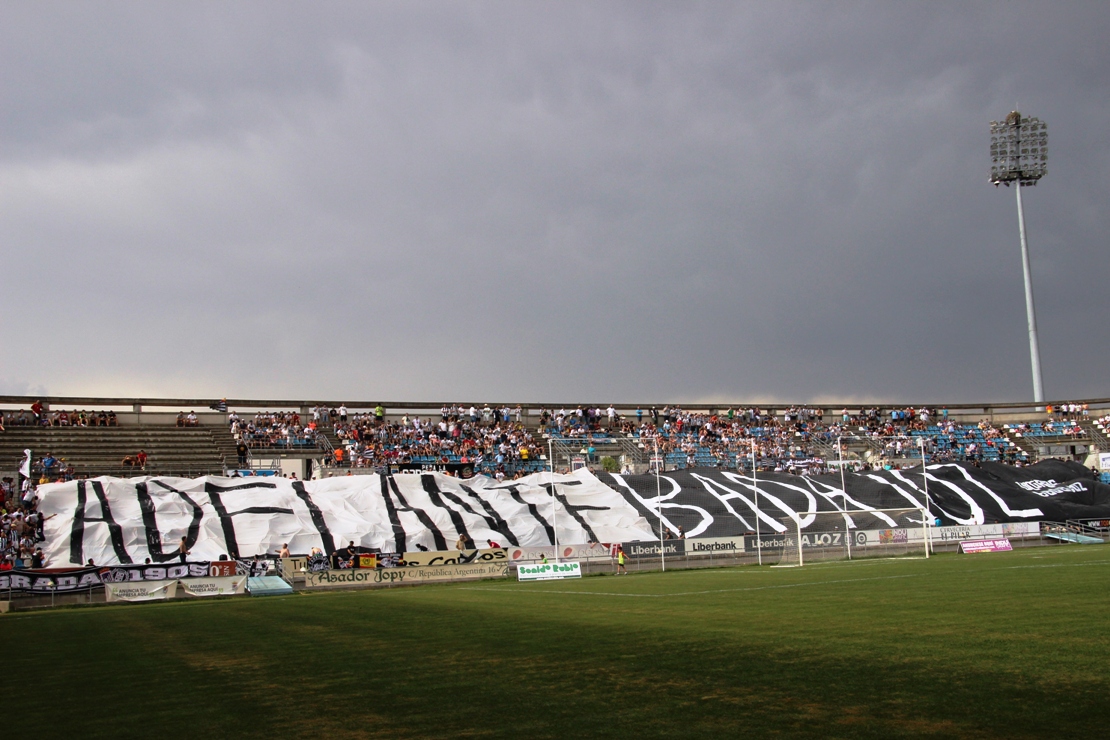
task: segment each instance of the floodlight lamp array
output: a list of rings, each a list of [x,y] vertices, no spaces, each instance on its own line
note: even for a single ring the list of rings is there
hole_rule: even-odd
[[[1014,182],[1027,186],[1033,185],[1047,173],[1047,124],[1036,117],[1024,117],[1015,110],[1002,121],[991,121],[991,158],[992,162],[990,181],[996,185]]]

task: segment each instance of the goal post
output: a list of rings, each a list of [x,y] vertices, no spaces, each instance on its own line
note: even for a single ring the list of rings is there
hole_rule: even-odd
[[[784,529],[776,535],[777,567],[797,567],[817,561],[846,560],[881,557],[929,557],[931,546],[929,529],[931,518],[924,509],[878,509],[880,510],[815,512],[781,517],[779,521]]]

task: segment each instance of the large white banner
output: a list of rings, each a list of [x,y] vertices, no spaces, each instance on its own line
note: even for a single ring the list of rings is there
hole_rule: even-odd
[[[316,547],[329,553],[349,545],[395,553],[451,550],[464,532],[480,547],[493,540],[508,550],[552,545],[557,527],[560,544],[645,540],[655,536],[649,524],[628,501],[586,470],[567,475],[540,474],[502,483],[484,476],[463,480],[437,473],[346,476],[306,482],[275,478],[100,478],[39,486],[40,509],[47,515],[45,553],[51,567],[84,564],[91,559],[98,565],[141,563],[148,557],[157,565],[175,561],[183,537],[191,560],[222,560],[278,553],[285,543],[294,554],[306,554]]]

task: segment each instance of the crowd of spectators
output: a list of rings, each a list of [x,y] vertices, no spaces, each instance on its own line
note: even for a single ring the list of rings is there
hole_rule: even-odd
[[[38,499],[34,494],[34,488],[29,480],[25,480],[21,491],[12,477],[5,477],[0,483],[0,570],[9,570],[15,568],[41,568],[49,565],[44,560],[43,552],[39,544],[45,540],[43,528],[46,520],[36,509]]]
[[[1059,420],[1070,421],[1085,421],[1089,419],[1089,406],[1085,403],[1081,404],[1072,402],[1055,404],[1046,405],[1045,410],[1049,417]]]
[[[541,458],[541,446],[524,425],[521,406],[499,408],[451,405],[441,407],[439,421],[405,414],[398,420],[387,419],[384,408],[378,406],[372,413],[350,414],[342,406],[334,416],[328,415],[327,422],[336,441],[332,453],[334,465],[359,468],[412,464],[436,465],[455,464],[470,465],[501,479],[545,468]]]
[[[373,468],[410,464],[432,465],[469,464],[479,471],[504,476],[545,468],[546,436],[584,448],[593,463],[595,444],[618,438],[631,439],[647,457],[655,454],[656,444],[667,468],[703,466],[751,469],[753,454],[759,470],[816,474],[830,471],[840,441],[858,466],[891,467],[919,464],[923,452],[927,462],[964,461],[994,461],[1020,465],[1029,461],[1027,450],[1012,439],[1027,436],[1074,438],[1087,434],[1077,421],[1088,417],[1082,404],[1059,404],[1044,424],[996,425],[988,419],[969,424],[950,420],[948,410],[919,407],[843,409],[839,414],[815,407],[793,406],[772,411],[756,407],[731,408],[715,414],[687,411],[676,405],[618,411],[615,406],[540,409],[538,430],[530,429],[522,407],[443,405],[438,420],[406,415],[388,419],[381,404],[371,411],[350,412],[346,406],[312,408],[306,424],[296,412],[258,414],[248,422],[231,413],[232,430],[240,444],[240,461],[245,447],[306,447],[323,449],[332,468]]]
[[[678,406],[627,408],[585,406],[539,410],[538,441],[521,406],[443,405],[438,420],[406,415],[388,419],[383,405],[353,414],[345,405],[312,407],[304,418],[296,411],[260,412],[246,419],[231,411],[228,417],[242,465],[253,448],[318,449],[333,467],[377,467],[410,464],[472,464],[478,471],[508,475],[542,469],[547,436],[581,445],[592,454],[595,441],[618,437],[633,440],[649,456],[657,445],[668,467],[712,466],[750,469],[753,457],[761,470],[814,473],[827,471],[842,438],[859,453],[862,440],[872,464],[908,464],[924,455],[928,461],[998,461],[1021,465],[1027,461],[1026,445],[1014,444],[1021,437],[1078,440],[1090,434],[1080,423],[1091,421],[1086,403],[1046,404],[1047,421],[997,426],[987,419],[976,425],[949,420],[947,410],[924,407],[845,409],[839,413],[816,407],[793,406],[772,411],[756,407],[730,408],[714,414],[687,411]],[[37,400],[30,409],[3,412],[0,426],[117,426],[115,411],[48,410]],[[41,465],[38,469],[48,481],[73,475],[60,460],[57,467]],[[175,420],[179,428],[198,425],[196,413],[181,411]],[[145,468],[144,452],[124,458],[123,466]],[[212,407],[226,410],[226,401]]]
[[[199,425],[198,417],[195,412],[191,410],[187,415],[184,411],[179,412],[176,418],[176,426],[180,428],[191,427],[195,427]]]
[[[114,427],[119,425],[115,411],[58,410],[52,411],[45,410],[41,404],[36,403],[30,410],[26,409],[3,412],[0,416],[0,432],[7,426],[19,427],[26,426],[74,427]]]
[[[295,412],[282,413],[278,412],[259,412],[250,420],[241,419],[234,411],[229,416],[230,430],[235,440],[249,448],[313,448],[317,446],[317,421],[311,421],[306,425],[302,423],[300,415]],[[240,460],[245,462],[245,455],[240,451]]]
[[[828,471],[838,444],[864,446],[871,454],[867,466],[886,467],[915,465],[924,452],[927,462],[959,461],[982,462],[987,460],[1020,465],[1028,461],[1028,454],[1007,435],[1021,436],[1020,427],[998,426],[985,419],[976,424],[961,424],[948,419],[948,409],[871,407],[852,411],[846,409],[829,419],[821,408],[791,407],[772,413],[756,407],[730,408],[718,414],[688,412],[677,406],[643,409],[621,415],[612,407],[541,410],[541,428],[558,439],[592,441],[618,436],[630,437],[652,455],[657,444],[667,467],[707,466],[751,469],[753,454],[759,470],[816,474]],[[1073,420],[1040,424],[1036,433],[1080,436],[1085,433],[1073,418],[1083,413],[1078,404],[1066,412]]]

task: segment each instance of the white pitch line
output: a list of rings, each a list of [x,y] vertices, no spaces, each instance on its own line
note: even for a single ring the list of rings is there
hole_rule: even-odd
[[[842,583],[906,578],[923,576],[929,574],[907,574],[902,575],[852,579],[844,579],[764,586],[681,592],[665,594],[624,593],[583,591],[553,590],[537,590],[529,592],[535,594],[549,594],[594,595],[620,597],[647,598],[660,598],[721,593],[757,591],[775,589],[781,589]],[[514,593],[508,589],[497,588],[461,587],[457,590],[482,591],[488,591],[506,593]]]
[[[659,598],[739,592],[746,592],[820,585],[906,578],[930,575],[929,573],[911,574],[851,579],[838,579],[834,580],[737,588],[681,592],[661,594],[628,593],[558,590],[535,590],[527,592],[534,594],[552,594],[589,595],[638,598]],[[1110,559],[1096,562],[1025,565],[981,568],[979,572],[995,570],[1040,568],[1077,567],[1095,565],[1110,565]],[[506,588],[461,587],[457,590],[509,593],[520,593],[518,591]]]
[[[1098,561],[1079,563],[1040,564],[1030,565],[1007,566],[1002,568],[989,568],[983,570],[1010,569],[1048,568],[1065,567],[1076,567],[1098,565],[1106,565],[1110,564],[1110,560]]]

